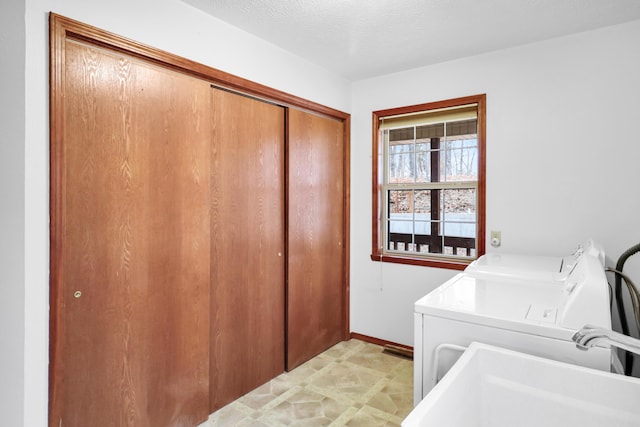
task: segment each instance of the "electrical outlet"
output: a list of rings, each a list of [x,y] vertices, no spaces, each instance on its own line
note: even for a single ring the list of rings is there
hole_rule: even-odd
[[[491,231],[490,234],[490,240],[491,246],[496,247],[500,247],[501,245],[501,232],[499,231]]]

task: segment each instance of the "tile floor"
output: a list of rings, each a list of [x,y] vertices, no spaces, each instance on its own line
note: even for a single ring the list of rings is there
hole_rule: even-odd
[[[398,426],[412,408],[413,361],[386,353],[380,346],[353,339],[338,344],[290,372],[284,373],[262,386],[215,412],[200,427],[279,427],[286,426],[309,427],[326,426],[373,427],[382,426],[387,427]]]

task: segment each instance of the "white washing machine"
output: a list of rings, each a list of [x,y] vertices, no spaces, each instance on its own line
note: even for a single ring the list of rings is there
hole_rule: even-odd
[[[611,329],[608,286],[602,264],[597,256],[582,255],[565,280],[554,281],[486,274],[477,276],[464,272],[458,274],[415,303],[414,324],[414,404],[418,404],[437,382],[449,369],[471,342],[476,341],[534,355],[610,372],[611,360],[610,348],[593,348],[588,351],[579,350],[571,339],[573,333],[587,323]]]
[[[526,278],[549,281],[561,281],[566,279],[571,271],[577,264],[583,255],[589,255],[597,258],[604,267],[605,253],[603,247],[591,239],[587,239],[577,246],[576,250],[571,254],[560,257],[515,254],[489,253],[482,256],[468,265],[464,272],[477,276],[489,275],[494,276],[502,276],[520,278]]]

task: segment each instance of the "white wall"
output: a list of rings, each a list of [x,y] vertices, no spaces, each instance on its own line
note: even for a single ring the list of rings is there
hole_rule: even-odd
[[[1,65],[0,92],[0,156],[0,341],[0,412],[3,424],[10,426],[21,426],[23,421],[24,387],[24,358],[25,294],[24,290],[25,260],[24,242],[25,224],[24,182],[25,164],[24,134],[25,130],[25,54],[24,50],[25,38],[24,4],[22,0],[9,0],[0,3],[0,61]]]
[[[640,241],[640,135],[639,131],[640,59],[640,20],[631,23],[357,82],[353,86],[351,158],[352,193],[351,222],[351,327],[353,331],[412,346],[412,303],[456,272],[428,268],[384,264],[370,261],[371,241],[371,196],[369,191],[371,176],[371,111],[483,93],[487,93],[487,230],[502,230],[503,245],[498,251],[556,255],[567,254],[584,238],[591,237],[603,244],[613,263],[624,250]],[[628,273],[640,281],[640,260],[630,259]]]
[[[7,24],[7,33],[15,32],[24,39],[26,25],[26,48],[12,55],[18,60],[15,70],[3,82],[13,90],[26,92],[24,96],[16,96],[17,103],[10,97],[0,96],[0,112],[8,111],[7,121],[14,122],[15,140],[7,156],[2,155],[0,167],[10,166],[9,171],[3,171],[1,188],[4,203],[5,192],[12,207],[6,221],[3,207],[1,231],[11,239],[6,242],[18,255],[2,259],[2,266],[15,258],[18,264],[3,274],[0,290],[0,313],[8,320],[0,322],[0,337],[7,337],[7,343],[17,346],[24,341],[24,383],[13,378],[22,374],[22,350],[8,356],[0,355],[1,369],[0,393],[3,424],[7,413],[13,422],[5,425],[20,426],[22,415],[21,407],[24,399],[24,426],[45,426],[47,421],[48,381],[48,202],[48,11],[54,12],[280,90],[344,111],[350,107],[350,88],[347,81],[248,34],[229,26],[178,0],[122,0],[100,1],[74,0],[9,0],[19,9],[6,14],[3,0],[2,25]],[[5,275],[15,274],[14,285],[5,288]],[[18,274],[24,253],[24,279]],[[22,230],[25,236],[13,236]],[[26,73],[24,64],[26,51]]]
[[[215,19],[177,0],[114,0],[107,2],[72,0],[3,0],[1,9],[3,78],[0,106],[3,130],[0,195],[3,199],[0,292],[0,335],[4,348],[0,360],[0,411],[7,425],[46,426],[47,408],[48,313],[48,64],[47,12],[52,11],[249,79],[352,114],[352,221],[351,294],[352,331],[411,345],[411,314],[413,301],[452,275],[452,271],[370,262],[370,181],[371,111],[477,93],[487,93],[488,105],[488,229],[503,230],[503,250],[564,254],[586,235],[601,241],[613,258],[637,241],[640,201],[633,189],[640,177],[636,163],[640,148],[634,137],[633,119],[639,115],[637,100],[639,84],[635,79],[640,62],[635,42],[640,39],[640,22],[356,83],[351,92],[348,82]],[[24,50],[6,49],[5,36],[25,45]],[[614,156],[614,149],[626,149],[623,155]],[[6,353],[4,343],[17,350]],[[6,68],[4,60],[17,62]],[[19,378],[24,366],[24,382]]]

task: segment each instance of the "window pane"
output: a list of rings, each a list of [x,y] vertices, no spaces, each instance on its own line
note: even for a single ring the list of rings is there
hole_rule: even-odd
[[[415,129],[413,125],[408,127],[395,129],[387,130],[389,137],[389,141],[393,142],[407,140],[413,141],[415,138]]]
[[[390,142],[388,150],[389,152],[388,160],[389,180],[390,183],[401,183],[414,182],[415,169],[414,154],[414,140],[406,141],[402,141]]]
[[[390,218],[403,218],[396,215],[411,213],[411,190],[390,190],[388,193],[388,211]]]
[[[476,235],[476,221],[477,217],[476,200],[476,189],[449,189],[443,191],[444,195],[444,204],[443,217],[444,235],[447,237],[462,237],[475,239]]]
[[[392,216],[398,219],[390,219],[388,222],[388,239],[387,248],[390,250],[409,251],[413,241],[413,223],[411,219],[411,214],[396,214]]]
[[[415,205],[414,209],[417,217],[420,215],[429,214],[425,216],[416,219],[426,220],[430,220],[431,206],[431,190],[415,190],[414,195],[415,201],[414,205]]]
[[[390,190],[388,193],[388,227],[387,250],[411,252],[413,247],[413,235],[414,231],[413,214],[413,190]]]
[[[456,181],[476,181],[478,178],[478,159],[477,138],[447,137],[444,142],[441,160],[441,181],[451,182]]]
[[[412,221],[404,220],[389,220],[389,229],[390,233],[397,234],[404,234],[408,236],[408,241],[411,242],[411,238],[413,226]]]
[[[416,143],[416,182],[431,182],[431,145],[429,140],[417,140]]]
[[[445,128],[444,130],[445,124],[443,123],[436,123],[436,124],[417,126],[416,129],[416,138],[423,139],[440,138],[444,136]]]
[[[420,238],[417,236],[427,236],[431,234],[431,190],[415,190],[414,193],[414,225],[415,241],[420,243]]]

